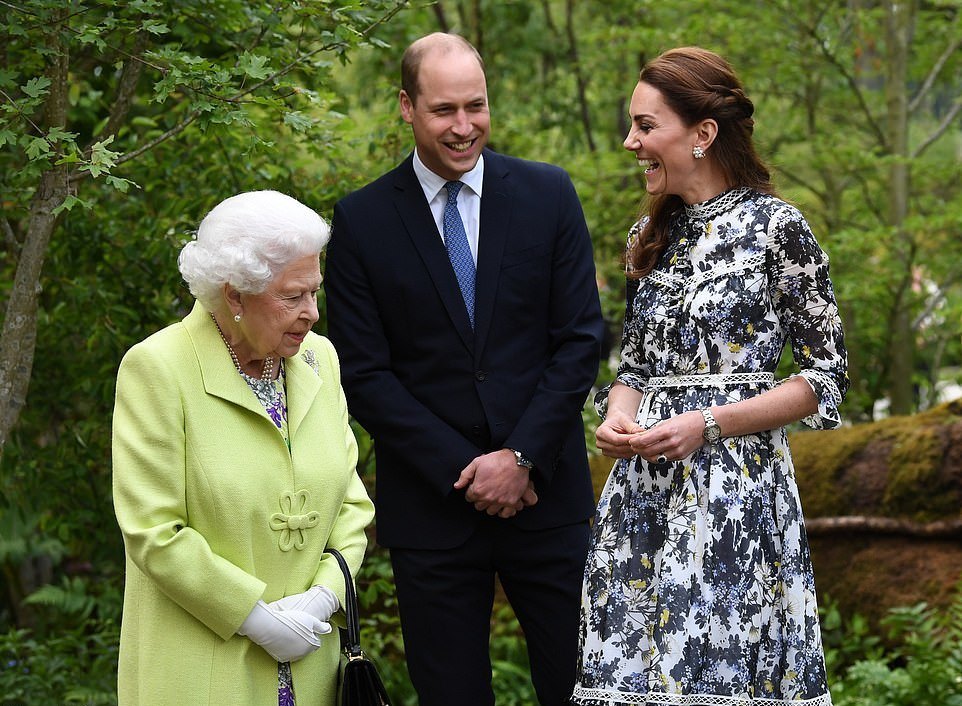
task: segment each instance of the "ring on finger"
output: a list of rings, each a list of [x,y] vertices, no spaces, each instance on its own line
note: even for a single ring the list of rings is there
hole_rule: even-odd
[[[661,464],[665,464],[668,460],[665,454],[664,455],[663,453],[658,455],[656,459],[656,463]]]

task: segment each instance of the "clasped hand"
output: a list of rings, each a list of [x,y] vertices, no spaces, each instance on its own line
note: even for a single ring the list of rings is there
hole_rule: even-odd
[[[669,461],[685,458],[703,445],[704,419],[701,413],[697,411],[688,412],[666,419],[647,429],[638,424],[632,417],[619,410],[610,410],[605,420],[596,430],[596,444],[604,455],[613,458],[629,458],[638,455],[650,462],[657,462],[662,455]]]
[[[255,606],[237,633],[248,637],[280,662],[296,661],[308,655],[321,645],[318,636],[330,633],[332,628],[328,621],[339,606],[339,601],[333,592],[322,586],[314,586],[307,591],[282,598],[268,604],[261,600]]]
[[[475,458],[461,473],[453,488],[458,490],[465,489],[465,499],[474,506],[476,510],[485,512],[490,515],[505,518],[512,517],[525,507],[537,504],[538,498],[528,471],[517,464],[515,454],[509,449],[502,449]]]

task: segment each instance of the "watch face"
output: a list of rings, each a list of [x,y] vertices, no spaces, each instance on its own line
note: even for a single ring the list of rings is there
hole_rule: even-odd
[[[708,442],[713,443],[717,442],[721,438],[720,428],[717,424],[706,426],[704,433],[704,437]]]

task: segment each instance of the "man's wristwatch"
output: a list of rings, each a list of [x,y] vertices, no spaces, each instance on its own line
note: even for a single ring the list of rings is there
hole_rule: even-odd
[[[721,430],[708,407],[701,410],[705,423],[703,435],[706,442],[713,444],[717,443],[721,438]]]
[[[534,463],[529,459],[521,452],[517,450],[511,449],[515,456],[517,465],[529,470],[534,469]]]

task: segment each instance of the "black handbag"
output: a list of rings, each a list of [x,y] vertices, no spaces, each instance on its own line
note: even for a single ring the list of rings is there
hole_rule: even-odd
[[[341,553],[331,547],[326,550],[336,559],[344,576],[345,584],[345,601],[346,629],[341,629],[342,654],[339,669],[337,702],[338,706],[391,706],[389,698],[374,663],[365,654],[361,648],[358,604],[353,579],[349,568]]]

